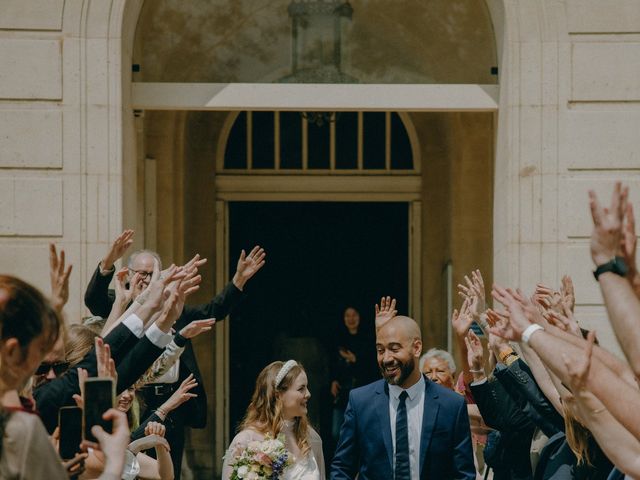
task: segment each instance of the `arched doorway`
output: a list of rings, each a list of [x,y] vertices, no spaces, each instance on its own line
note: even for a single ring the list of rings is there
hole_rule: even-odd
[[[224,8],[194,16],[174,3],[145,3],[139,23],[134,60],[140,71],[134,74],[134,105],[146,110],[139,118],[138,144],[147,193],[142,197],[146,217],[159,221],[147,221],[148,239],[165,257],[178,259],[197,251],[216,259],[204,275],[222,286],[232,266],[228,235],[231,202],[284,202],[389,201],[410,203],[408,235],[416,239],[406,246],[410,255],[411,313],[422,320],[427,345],[446,346],[448,299],[442,270],[450,259],[460,271],[478,266],[491,272],[491,245],[494,107],[466,100],[465,86],[441,88],[448,82],[496,83],[490,69],[497,62],[489,15],[484,2],[467,3],[458,19],[483,17],[487,22],[480,35],[490,40],[490,56],[474,55],[470,50],[459,53],[475,58],[462,67],[442,54],[450,53],[456,44],[473,44],[481,51],[483,43],[459,21],[460,30],[417,51],[414,40],[406,41],[398,68],[383,70],[362,64],[363,50],[341,66],[352,76],[369,81],[382,78],[388,85],[329,84],[313,87],[297,84],[234,84],[216,91],[228,95],[221,104],[217,94],[199,105],[197,95],[208,99],[209,87],[146,82],[258,81],[289,80],[292,70],[290,54],[262,52],[258,56],[265,65],[251,69],[236,64],[228,44],[206,50],[216,44],[204,26],[219,13],[220,21],[233,19]],[[318,156],[329,168],[310,168],[314,173],[290,172],[280,176],[259,163],[242,173],[212,167],[212,159],[221,160],[220,141],[231,129],[229,111],[243,111],[252,106],[258,107],[245,128],[253,128],[253,116],[264,126],[268,112],[278,112],[272,125],[289,114],[304,120],[302,113],[342,111],[342,118],[362,106],[362,118],[373,110],[391,119],[397,109],[413,126],[418,153],[413,175],[385,170],[392,157],[385,152],[383,173],[341,172],[339,156],[332,157],[331,132],[326,156]],[[207,385],[212,401],[211,429],[192,433],[193,460],[209,469],[218,464],[233,429],[229,417],[229,328],[223,323],[217,326],[215,352],[211,352],[211,341],[197,345],[205,376],[217,379],[214,385]],[[430,6],[433,24],[446,25],[451,2],[435,3]],[[188,39],[180,21],[203,22],[197,39]],[[411,63],[411,52],[418,52],[443,69],[425,70],[421,61]],[[356,44],[366,37],[366,21],[349,32]],[[289,17],[263,31],[279,37],[283,28],[289,28]],[[213,53],[220,54],[205,64],[195,61]],[[241,64],[249,58],[250,48],[236,57]],[[353,2],[354,16],[363,11],[361,2]],[[360,16],[374,23],[387,21],[371,15]],[[313,167],[314,159],[307,148],[307,167]],[[382,107],[375,101],[387,101],[396,108]],[[471,263],[479,251],[483,265]],[[187,113],[183,108],[216,111]],[[254,17],[241,14],[246,26]],[[475,206],[471,213],[464,206],[468,201]],[[385,6],[377,1],[378,13]],[[401,85],[413,81],[423,85]],[[239,38],[249,39],[242,30]],[[471,245],[469,238],[481,239]],[[300,155],[301,168],[306,155]],[[274,153],[274,171],[278,156]],[[415,16],[416,10],[404,14]]]

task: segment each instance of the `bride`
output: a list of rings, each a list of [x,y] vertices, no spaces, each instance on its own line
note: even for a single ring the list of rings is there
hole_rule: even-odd
[[[293,462],[283,473],[282,480],[325,480],[325,474],[321,438],[309,424],[307,417],[307,403],[310,397],[310,393],[307,387],[307,377],[303,367],[293,359],[286,362],[276,361],[265,367],[258,376],[252,398],[239,432],[233,440],[225,456],[222,479],[229,480],[232,472],[230,464],[250,442],[263,440],[267,434],[276,439],[279,434],[284,434],[286,448],[290,454]]]

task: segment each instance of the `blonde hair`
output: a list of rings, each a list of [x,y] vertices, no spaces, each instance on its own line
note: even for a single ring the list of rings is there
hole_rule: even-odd
[[[278,373],[285,363],[281,361],[275,361],[265,367],[258,376],[254,392],[245,416],[239,428],[240,430],[249,428],[265,435],[269,434],[275,438],[281,433],[284,425],[284,419],[282,409],[282,402],[278,394],[287,390],[305,369],[299,364],[293,366],[276,387],[275,380]],[[307,415],[295,418],[293,430],[296,442],[303,456],[311,449],[307,439],[309,426]]]
[[[579,422],[575,416],[571,408],[564,405],[564,414],[565,432],[567,443],[574,454],[576,456],[578,465],[585,463],[591,466],[589,447],[589,440],[591,436],[591,432]]]
[[[66,360],[70,365],[72,367],[79,363],[90,350],[93,347],[95,339],[98,335],[94,330],[84,325],[75,324],[67,329],[65,346]]]

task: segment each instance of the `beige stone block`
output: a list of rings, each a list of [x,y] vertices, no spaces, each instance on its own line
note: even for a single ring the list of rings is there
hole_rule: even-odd
[[[640,7],[637,0],[567,0],[566,5],[568,32],[573,33],[635,33],[640,32]]]
[[[0,113],[0,161],[0,167],[7,168],[62,168],[62,129],[63,121],[62,110],[25,110],[3,109]]]
[[[113,0],[93,0],[88,4],[87,21],[87,38],[106,38],[109,33],[109,22],[111,18]]]
[[[558,73],[559,43],[555,42],[544,42],[541,47],[542,51],[542,71],[541,100],[543,105],[558,105]]]
[[[518,250],[519,270],[519,278],[517,282],[513,282],[511,286],[515,286],[520,288],[526,292],[532,292],[542,277],[542,243],[521,243]]]
[[[64,214],[63,218],[64,236],[65,242],[72,242],[79,243],[83,241],[83,237],[81,228],[83,211],[85,202],[79,200],[83,197],[82,188],[82,183],[84,176],[79,174],[68,174],[65,166],[64,182],[63,201]]]
[[[571,101],[627,101],[640,100],[640,83],[638,79],[640,75],[640,42],[613,42],[605,43],[586,42],[582,43],[573,43],[572,62],[572,86]]]
[[[621,361],[626,361],[624,354],[618,342],[604,306],[577,306],[575,312],[575,316],[578,322],[581,327],[590,330],[595,330],[600,346],[617,356]]]
[[[557,105],[546,105],[542,107],[541,131],[541,170],[543,174],[557,174],[559,170],[559,111]]]
[[[87,228],[86,237],[89,242],[97,242],[109,237],[110,214],[109,207],[109,196],[108,177],[105,175],[86,175],[86,189],[87,193],[86,202],[86,222]]]
[[[542,74],[543,70],[542,57],[542,45],[538,42],[524,42],[520,44],[520,82],[521,86],[520,97],[520,104],[524,106],[536,106],[541,104],[542,100]]]
[[[559,182],[559,234],[561,239],[572,238],[590,238],[593,225],[589,206],[588,193],[590,189],[594,190],[602,204],[608,206],[611,201],[611,197],[615,181],[621,181],[629,187],[629,200],[636,206],[636,211],[640,213],[640,206],[638,202],[640,198],[640,172],[603,172],[599,173],[569,175],[561,178]]]
[[[558,176],[554,174],[547,174],[540,177],[542,182],[541,201],[540,199],[541,207],[541,240],[546,243],[555,244],[558,240],[558,220],[559,222],[558,206],[559,194],[558,190],[559,181]]]
[[[560,163],[562,169],[637,169],[640,165],[640,111],[627,110],[613,111],[583,111],[569,110],[562,115],[563,132],[560,145]]]
[[[64,75],[63,90],[63,96],[65,104],[76,105],[80,103],[80,99],[84,89],[80,85],[82,72],[81,63],[82,52],[84,41],[75,37],[68,37],[66,31],[63,43],[63,55],[62,62]]]
[[[79,37],[83,32],[85,10],[86,4],[86,0],[65,0],[65,5],[63,15],[63,22],[65,37],[65,41],[70,38]]]
[[[63,236],[63,204],[62,200],[63,190],[62,178],[42,178],[31,177],[27,178],[14,178],[14,194],[15,198],[14,211],[14,233],[18,235],[43,236]]]
[[[109,93],[109,59],[108,42],[104,39],[100,38],[96,39],[90,38],[85,41],[87,67],[86,71],[87,75],[86,86],[86,102],[91,105],[108,105],[110,100]]]
[[[559,249],[559,263],[558,279],[557,283],[562,275],[570,275],[573,281],[576,294],[576,303],[580,305],[602,305],[603,301],[599,286],[592,274],[594,267],[590,254],[589,243],[587,239],[578,241],[570,242],[561,245]]]
[[[62,143],[63,147],[64,169],[65,174],[81,174],[82,157],[81,153],[84,145],[79,139],[80,132],[83,131],[80,111],[77,105],[65,105],[63,108],[63,129],[62,133],[63,139]]]
[[[108,107],[100,105],[89,105],[86,107],[87,123],[87,146],[86,169],[87,173],[93,175],[99,174],[106,175],[109,170],[109,155],[110,151],[109,136],[109,111]]]
[[[13,234],[14,230],[14,218],[13,214],[15,202],[14,199],[14,183],[12,178],[0,178],[0,211],[4,213],[0,217],[0,236]]]
[[[29,30],[61,30],[64,0],[0,0],[0,29]]]
[[[525,0],[519,0],[515,2],[512,8],[517,9],[517,17],[512,20],[517,23],[518,26],[519,42],[536,42],[540,40],[542,35],[541,26],[542,19],[541,2],[537,2]]]
[[[59,40],[5,39],[0,41],[0,89],[0,98],[11,99],[47,99],[51,100],[60,99],[62,94],[61,45]]]
[[[2,266],[2,273],[7,274],[14,275],[32,284],[44,292],[50,292],[49,277],[48,248],[46,241],[38,241],[34,242],[33,239],[3,239],[0,243],[0,263]]]

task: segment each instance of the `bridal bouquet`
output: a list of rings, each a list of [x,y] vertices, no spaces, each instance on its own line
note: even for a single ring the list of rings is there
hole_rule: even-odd
[[[263,441],[253,441],[248,443],[246,447],[238,453],[230,464],[232,468],[230,480],[279,480],[285,468],[290,465],[291,461],[289,453],[284,446],[284,440],[281,435],[277,439],[273,439],[267,436]]]

